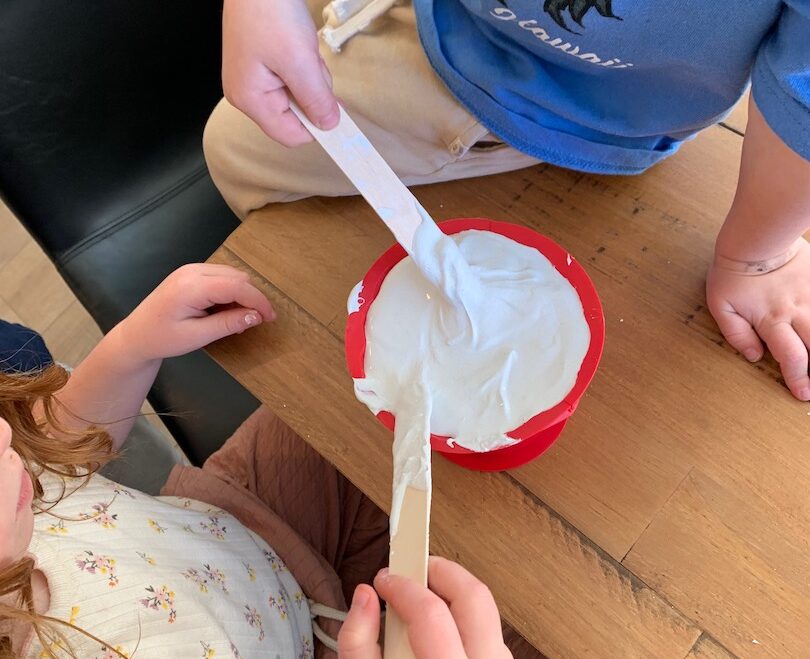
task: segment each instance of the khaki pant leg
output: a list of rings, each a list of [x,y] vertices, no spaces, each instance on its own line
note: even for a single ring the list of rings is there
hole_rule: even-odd
[[[488,130],[456,101],[433,71],[419,42],[413,6],[407,5],[394,7],[365,31],[357,34],[335,55],[322,43],[321,52],[333,76],[335,92],[349,113],[394,170],[408,186],[502,172],[533,165],[538,161],[505,145],[483,150],[471,148],[482,139],[493,140]],[[213,180],[230,206],[240,218],[270,203],[290,201],[313,195],[337,196],[356,194],[355,189],[320,147],[314,143],[291,149],[282,146],[269,138],[246,116],[223,99],[214,110],[207,124],[204,137],[205,154]],[[321,25],[320,8],[324,0],[309,0],[317,25]]]

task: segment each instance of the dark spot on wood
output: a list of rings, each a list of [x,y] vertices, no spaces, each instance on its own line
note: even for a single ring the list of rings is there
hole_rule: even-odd
[[[686,316],[686,320],[687,324],[695,318],[694,314],[689,314]]]
[[[641,207],[634,207],[632,214],[635,215],[639,213],[641,209],[639,208]]]
[[[571,185],[567,188],[567,192],[571,192],[575,186],[576,187],[585,177],[585,175],[581,173],[578,173],[574,178],[574,179]]]
[[[694,309],[695,312],[700,312],[704,309],[703,305],[698,304]]]
[[[642,246],[641,250],[642,252],[646,252],[648,251],[648,247],[646,246]]]
[[[721,338],[714,340],[714,343],[719,346],[722,347],[725,345],[725,341]]]
[[[597,253],[604,253],[606,250],[607,249],[603,246],[601,246],[597,249]]]

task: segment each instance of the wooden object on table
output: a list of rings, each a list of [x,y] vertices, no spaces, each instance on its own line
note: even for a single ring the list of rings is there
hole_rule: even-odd
[[[409,253],[412,249],[416,231],[423,221],[433,222],[410,191],[401,181],[356,125],[343,107],[339,107],[340,117],[338,125],[330,131],[321,130],[311,123],[298,106],[291,100],[291,109],[358,190],[399,242]],[[397,533],[392,537],[389,567],[391,574],[406,577],[426,586],[429,549],[428,545],[430,514],[430,482],[426,491],[407,486],[401,505],[400,524]],[[389,611],[386,619],[385,652],[386,659],[408,659],[414,656],[410,646],[406,627],[395,611]],[[394,472],[394,482],[402,476]]]
[[[430,502],[430,492],[412,487],[408,487],[403,498],[397,532],[391,539],[391,545],[389,569],[391,574],[400,575],[426,585],[428,573]],[[408,630],[401,618],[392,609],[388,609],[386,616],[384,656],[388,659],[409,659],[414,657],[408,637]]]
[[[661,658],[810,657],[807,623],[810,618],[810,509],[806,492],[810,477],[810,406],[794,401],[780,381],[778,366],[770,359],[751,366],[724,342],[705,306],[703,282],[717,232],[733,196],[742,138],[729,130],[715,126],[681,148],[681,152],[641,177],[591,176],[543,165],[498,176],[416,188],[420,201],[437,219],[477,215],[526,224],[566,246],[591,274],[606,309],[607,339],[601,368],[559,441],[536,462],[508,473],[482,474],[464,471],[439,457],[434,458],[431,549],[466,566],[491,587],[505,620],[548,657],[650,657]],[[212,346],[211,354],[384,510],[390,504],[391,436],[355,398],[343,355],[347,295],[372,262],[392,243],[390,234],[361,199],[314,199],[269,207],[251,215],[211,259],[245,269],[273,301],[280,319]]]
[[[348,178],[407,252],[411,254],[415,234],[422,221],[433,222],[410,191],[401,181],[348,114],[343,107],[339,105],[340,119],[336,127],[328,131],[321,130],[311,123],[299,107],[291,100],[290,107],[307,129]]]

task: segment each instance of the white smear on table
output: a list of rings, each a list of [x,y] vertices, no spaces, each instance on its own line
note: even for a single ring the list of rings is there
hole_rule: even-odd
[[[347,303],[348,315],[359,311],[362,305],[365,301],[362,296],[363,282],[361,281],[353,288],[348,298]]]

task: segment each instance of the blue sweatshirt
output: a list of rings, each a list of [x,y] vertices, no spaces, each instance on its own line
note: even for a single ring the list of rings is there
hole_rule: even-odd
[[[618,174],[638,173],[675,152],[682,141],[722,119],[752,81],[754,98],[769,125],[793,150],[810,160],[810,0],[451,0],[414,0],[422,44],[433,67],[457,99],[494,133],[519,150],[550,163],[587,172]]]

